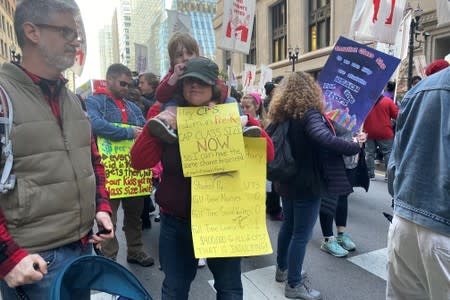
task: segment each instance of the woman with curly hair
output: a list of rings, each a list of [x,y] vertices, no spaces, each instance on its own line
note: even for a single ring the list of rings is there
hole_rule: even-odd
[[[321,196],[325,193],[336,195],[345,194],[352,190],[346,176],[342,155],[353,155],[359,152],[360,147],[357,143],[349,142],[336,136],[332,125],[323,115],[323,100],[321,89],[311,76],[303,72],[297,72],[285,77],[277,88],[270,104],[268,116],[271,123],[289,122],[288,137],[297,166],[297,174],[288,180],[276,184],[282,199],[284,218],[278,237],[276,281],[281,282],[287,281],[285,288],[285,294],[286,298],[305,299],[321,299],[320,292],[309,288],[305,280],[306,275],[302,274],[302,267],[307,243],[311,238],[313,228],[318,216]]]

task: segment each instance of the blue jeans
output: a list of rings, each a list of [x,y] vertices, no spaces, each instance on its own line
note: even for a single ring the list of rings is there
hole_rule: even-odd
[[[184,300],[188,298],[190,286],[196,275],[198,260],[194,255],[191,227],[190,221],[179,218],[162,213],[161,216],[159,245],[160,261],[162,269],[165,275],[162,287],[162,300]],[[241,279],[241,258],[208,258],[207,261],[208,266],[213,275],[215,281],[214,286],[217,292],[217,299],[224,300],[239,300],[243,299],[243,289]]]
[[[84,245],[84,246],[78,241],[68,245],[47,251],[37,253],[48,263],[48,274],[43,277],[43,279],[32,284],[20,286],[22,290],[30,300],[35,300],[48,299],[48,295],[51,288],[53,279],[58,276],[59,272],[72,260],[80,256],[91,254],[92,250],[92,244]],[[0,282],[0,288],[2,296],[4,300],[10,300],[18,299],[17,297],[16,290],[8,287],[7,283],[3,279]],[[80,292],[80,294],[74,295],[73,299],[90,299],[90,290]]]
[[[287,199],[283,197],[282,200],[284,216],[284,220],[280,229],[278,238],[277,261],[278,267],[283,271],[288,269],[288,282],[291,286],[295,286],[301,283],[301,272],[306,250],[306,246],[311,238],[313,229],[318,216],[320,205],[320,197],[311,197],[299,199]]]

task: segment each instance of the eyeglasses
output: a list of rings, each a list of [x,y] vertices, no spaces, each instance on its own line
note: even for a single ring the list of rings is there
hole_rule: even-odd
[[[131,88],[132,86],[132,84],[125,81],[119,81],[120,86],[123,87]]]
[[[61,33],[63,38],[70,42],[71,42],[76,39],[79,40],[80,40],[80,38],[77,30],[71,28],[66,26],[59,26],[47,24],[33,24],[36,25],[38,27],[40,27],[55,30],[53,31],[57,31]]]

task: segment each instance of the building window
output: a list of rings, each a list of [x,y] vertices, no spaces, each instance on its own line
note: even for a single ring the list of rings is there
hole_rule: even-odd
[[[250,48],[249,53],[246,58],[246,62],[249,64],[253,64],[256,65],[256,23],[256,17],[255,17],[253,25],[252,36],[251,35]]]
[[[331,7],[330,0],[309,0],[309,51],[314,51],[321,48],[329,46],[330,40],[330,23]]]
[[[286,58],[287,34],[286,35],[287,30],[286,9],[286,0],[283,0],[277,4],[272,7],[272,62],[275,62],[283,60]]]

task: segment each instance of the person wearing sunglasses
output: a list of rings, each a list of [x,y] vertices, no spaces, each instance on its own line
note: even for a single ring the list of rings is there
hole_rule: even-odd
[[[132,74],[128,67],[122,64],[113,64],[108,67],[106,75],[107,88],[98,88],[94,94],[86,99],[86,106],[89,118],[91,121],[94,134],[112,141],[131,140],[136,138],[140,133],[145,122],[145,119],[140,108],[135,103],[125,98],[129,96],[129,91],[132,86]],[[143,248],[142,235],[142,224],[140,216],[144,206],[144,201],[143,197],[131,197],[127,198],[111,199],[110,202],[113,212],[113,222],[115,227],[117,219],[117,212],[121,203],[124,211],[124,230],[127,243],[127,259],[128,263],[132,263],[147,267],[154,264],[154,259],[147,254]],[[104,255],[115,260],[119,250],[118,240],[114,238],[109,241],[105,242],[102,247]],[[124,124],[133,125],[130,127],[121,127],[116,124]]]
[[[15,32],[22,54],[21,63],[5,63],[0,66],[0,85],[3,90],[0,97],[10,97],[9,114],[13,119],[10,139],[12,146],[12,174],[16,176],[15,186],[0,195],[0,286],[2,299],[17,299],[20,293],[20,299],[46,299],[53,280],[62,268],[75,258],[92,252],[92,243],[114,237],[109,198],[104,186],[105,174],[91,130],[90,123],[81,106],[80,101],[67,87],[62,72],[74,65],[76,49],[80,46],[75,18],[80,14],[79,10],[74,1],[48,0],[23,0],[17,2],[14,23]],[[71,295],[76,299],[90,299],[89,290]],[[103,234],[91,235],[95,219],[99,228],[104,229]],[[1,169],[8,168],[2,157]]]

